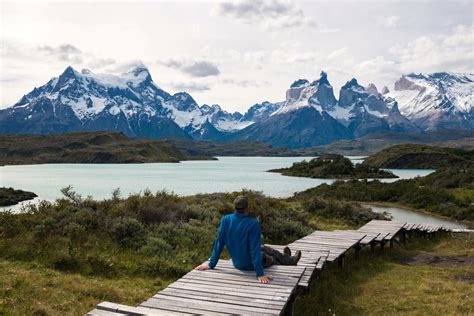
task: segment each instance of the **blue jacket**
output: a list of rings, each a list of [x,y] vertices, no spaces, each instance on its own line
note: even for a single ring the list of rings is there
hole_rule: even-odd
[[[241,270],[255,270],[257,277],[264,275],[261,248],[261,232],[260,225],[256,218],[241,213],[235,212],[236,213],[226,215],[222,218],[209,262],[209,267],[213,268],[216,266],[224,246],[226,246],[231,257],[234,267]]]

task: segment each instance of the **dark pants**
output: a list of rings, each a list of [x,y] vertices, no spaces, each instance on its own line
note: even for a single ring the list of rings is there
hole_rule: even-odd
[[[272,265],[295,265],[294,260],[291,256],[286,255],[280,252],[279,251],[267,246],[263,246],[261,247],[263,263],[263,267],[266,268],[270,267]]]

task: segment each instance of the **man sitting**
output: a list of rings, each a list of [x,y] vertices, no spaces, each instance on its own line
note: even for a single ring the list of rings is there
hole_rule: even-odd
[[[264,269],[274,264],[285,265],[296,265],[301,256],[301,251],[296,251],[294,256],[292,256],[289,248],[285,247],[283,254],[278,251],[267,246],[261,246],[261,232],[260,225],[256,218],[248,215],[248,199],[244,196],[238,196],[234,202],[235,212],[224,216],[221,221],[210,259],[196,268],[200,270],[212,269],[216,266],[225,245],[231,257],[234,267],[241,270],[254,270],[258,279],[261,283],[268,283],[272,278],[264,274]]]

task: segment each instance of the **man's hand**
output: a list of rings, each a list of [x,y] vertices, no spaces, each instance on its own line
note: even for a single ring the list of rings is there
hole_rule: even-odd
[[[204,262],[206,263],[203,263],[200,265],[196,267],[196,269],[201,271],[205,270],[210,269],[208,262]]]
[[[269,283],[272,279],[272,277],[265,275],[258,277],[258,281],[261,283],[265,284]]]

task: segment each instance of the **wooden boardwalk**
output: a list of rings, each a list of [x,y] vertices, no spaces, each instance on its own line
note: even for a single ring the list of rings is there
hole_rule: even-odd
[[[370,246],[373,252],[377,244],[383,249],[387,242],[392,247],[394,241],[404,244],[408,235],[415,232],[423,234],[433,234],[441,231],[450,232],[450,228],[440,225],[374,220],[356,230],[317,231],[288,245],[292,251],[301,250],[302,256],[297,266],[284,266],[276,265],[265,269],[266,274],[272,276],[273,280],[268,284],[262,284],[257,281],[254,271],[242,271],[234,268],[230,260],[220,260],[215,268],[211,270],[201,271],[193,270],[152,297],[136,307],[106,302],[99,303],[88,315],[226,315],[273,315],[292,314],[292,303],[299,290],[309,288],[311,282],[326,265],[336,261],[342,267],[344,263],[344,258],[352,248],[357,257],[363,246]],[[267,245],[281,251],[285,246],[281,245]]]

